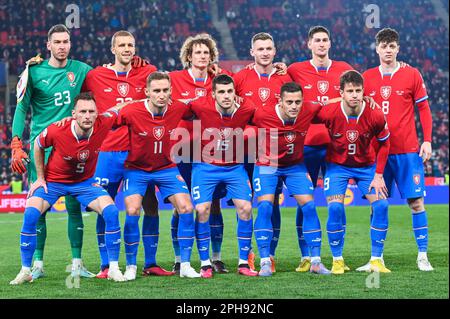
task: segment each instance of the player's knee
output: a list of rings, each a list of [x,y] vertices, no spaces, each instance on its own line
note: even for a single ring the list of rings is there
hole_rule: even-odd
[[[243,203],[237,207],[237,212],[242,220],[249,220],[251,217],[252,210],[252,206],[250,202],[247,202]]]
[[[420,198],[408,199],[408,202],[409,206],[413,213],[416,213],[421,212],[425,210],[424,201],[423,197]]]
[[[183,214],[190,213],[193,211],[193,205],[190,203],[186,201],[187,202],[183,202],[178,205],[178,209],[177,210],[179,214]]]
[[[140,212],[141,208],[137,206],[130,205],[130,206],[126,208],[127,215],[134,216],[139,216],[140,214]]]
[[[205,222],[209,219],[210,209],[210,208],[205,205],[197,205],[196,208],[198,222]]]

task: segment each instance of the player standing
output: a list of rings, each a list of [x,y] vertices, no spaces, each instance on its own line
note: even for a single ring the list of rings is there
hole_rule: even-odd
[[[284,182],[292,196],[293,195],[303,212],[303,223],[305,239],[312,257],[310,271],[319,274],[331,274],[321,262],[320,254],[321,248],[321,228],[312,194],[314,189],[311,179],[303,162],[303,147],[306,134],[312,120],[321,109],[323,104],[316,102],[303,102],[301,86],[294,82],[284,83],[281,89],[281,96],[280,103],[274,106],[259,108],[255,113],[253,124],[257,126],[259,130],[264,130],[263,139],[258,135],[258,160],[254,169],[253,180],[254,190],[258,200],[258,215],[255,222],[254,231],[261,259],[261,269],[258,276],[271,276],[272,274],[269,250],[272,234],[271,215],[277,186],[280,179]],[[276,143],[275,152],[272,144]]]
[[[85,80],[84,89],[93,92],[100,112],[107,109],[108,105],[134,100],[145,99],[146,80],[149,74],[156,71],[156,67],[152,65],[147,65],[137,68],[132,68],[132,61],[136,51],[134,35],[127,31],[118,31],[111,37],[111,50],[115,57],[114,65],[100,66],[89,72]],[[114,199],[117,193],[119,185],[123,178],[124,164],[129,148],[128,127],[121,127],[110,132],[107,138],[101,147],[95,177],[98,183],[107,189],[110,196]],[[158,203],[153,191],[145,194],[143,202],[144,214],[142,230],[142,239],[144,244],[145,260],[143,275],[167,275],[172,274],[156,264],[156,254],[159,236],[159,228]],[[101,271],[97,274],[97,278],[107,278],[108,266],[108,258],[105,245],[105,226],[102,216],[98,215],[96,229],[101,261]],[[130,216],[126,217],[124,229],[124,235],[127,239],[131,227],[127,227]]]
[[[145,92],[148,98],[144,101],[137,101],[124,108],[119,115],[118,124],[129,126],[130,150],[126,160],[123,186],[129,231],[126,235],[126,255],[127,265],[124,275],[127,280],[134,280],[136,276],[136,260],[139,243],[139,229],[138,225],[143,198],[148,186],[158,187],[164,200],[170,201],[179,213],[178,241],[180,245],[181,264],[180,277],[196,278],[201,276],[190,266],[190,258],[195,234],[193,209],[188,188],[185,183],[170,155],[171,147],[170,134],[176,127],[188,108],[185,104],[177,101],[169,102],[171,89],[169,74],[158,72],[154,72],[148,77]]]
[[[351,70],[344,73],[340,78],[340,93],[342,97],[342,102],[328,105],[318,114],[317,119],[323,123],[330,133],[331,141],[327,150],[327,165],[324,183],[324,190],[328,205],[328,212],[327,233],[333,257],[333,264],[331,272],[335,274],[343,274],[345,270],[345,264],[342,256],[344,244],[344,227],[341,216],[345,213],[344,204],[345,194],[349,179],[354,179],[364,196],[370,202],[373,215],[371,222],[371,231],[372,253],[369,271],[390,272],[381,260],[388,228],[388,211],[387,190],[383,178],[383,173],[389,150],[389,130],[383,112],[378,108],[371,109],[363,100],[363,77],[356,71]],[[376,154],[372,144],[374,137],[381,145]]]
[[[276,48],[272,35],[262,32],[252,36],[250,53],[254,58],[254,67],[250,69],[246,68],[241,70],[233,76],[235,83],[237,95],[252,100],[257,108],[267,107],[272,108],[279,102],[280,91],[282,84],[293,81],[289,75],[279,75],[273,61],[276,54]],[[272,240],[270,243],[270,259],[272,263],[272,272],[275,272],[275,251],[278,244],[281,222],[278,196],[276,196],[273,205],[272,221],[273,233]],[[254,161],[250,162],[247,154],[245,166],[250,179],[253,180]],[[254,271],[254,259],[255,255],[252,250],[249,254],[249,266]],[[248,126],[246,131],[253,129],[255,127]],[[249,150],[246,146],[245,150]]]
[[[36,181],[31,185],[24,215],[20,244],[22,261],[22,268],[16,278],[9,283],[15,285],[33,281],[30,267],[36,246],[37,224],[39,217],[44,213],[57,201],[60,196],[72,195],[83,204],[103,215],[106,223],[106,247],[108,252],[110,267],[108,278],[117,281],[126,281],[118,266],[121,238],[119,218],[119,212],[112,199],[100,185],[96,184],[93,176],[98,156],[97,151],[117,118],[117,113],[121,107],[117,106],[98,116],[95,100],[90,94],[83,93],[74,98],[73,120],[67,122],[61,127],[54,125],[45,128],[35,140],[33,154],[37,177]],[[46,166],[44,170],[45,149],[53,147]]]
[[[12,171],[23,174],[26,170],[22,160],[29,158],[22,149],[22,139],[27,111],[32,109],[30,137],[30,145],[34,145],[35,138],[48,126],[53,122],[71,115],[74,97],[79,94],[84,80],[91,67],[79,61],[67,59],[71,46],[69,31],[63,24],[52,26],[48,33],[47,49],[51,52],[50,59],[29,67],[28,76],[24,75],[19,83],[18,94],[21,98],[18,101],[13,120],[11,150],[12,148]],[[82,277],[91,277],[96,276],[85,269],[82,263],[81,256],[83,237],[83,224],[80,205],[72,196],[66,196],[66,205],[68,213],[68,232],[72,253],[72,271],[80,273]],[[46,211],[40,216],[37,226],[37,242],[32,273],[33,280],[44,276],[43,255],[46,237]],[[31,161],[28,166],[28,177],[30,185],[37,179],[34,159],[34,148],[30,147],[30,154]],[[47,160],[50,153],[50,148],[45,151]]]
[[[172,99],[193,99],[199,97],[204,97],[211,94],[212,84],[215,74],[208,71],[210,66],[218,61],[219,54],[215,40],[208,34],[198,34],[185,40],[180,51],[180,59],[184,67],[183,70],[169,72],[172,85]],[[212,203],[210,219],[212,255],[212,265],[215,271],[221,273],[229,273],[221,259],[221,248],[223,237],[223,218],[220,207],[220,195],[216,192]],[[182,160],[177,164],[180,172],[189,188],[191,190],[192,159],[192,145],[190,151],[190,156],[182,156]],[[175,255],[174,271],[179,272],[180,260],[179,245],[176,237],[179,219],[175,211],[171,220],[172,235],[172,239]],[[189,132],[191,137],[191,142],[199,137],[193,135],[193,128],[192,121],[186,121],[182,120],[179,126]],[[228,71],[222,70],[225,74],[230,74]]]
[[[288,73],[294,81],[301,85],[303,90],[303,97],[305,101],[318,101],[325,104],[330,100],[340,97],[339,90],[339,77],[345,71],[354,69],[347,62],[331,60],[329,56],[329,51],[331,47],[330,33],[328,29],[322,26],[315,26],[310,28],[308,35],[308,47],[311,51],[312,59],[307,61],[293,63],[288,68]],[[312,124],[309,129],[306,137],[304,151],[304,161],[313,182],[314,187],[316,187],[320,169],[325,175],[325,158],[327,146],[330,142],[330,138],[326,129],[323,124]],[[303,236],[302,225],[302,210],[298,206],[297,213],[296,222],[299,244],[302,256],[300,264],[296,271],[303,272],[308,271],[310,264],[308,248]],[[346,223],[344,214],[343,218],[344,232]],[[347,266],[345,270],[350,270]]]
[[[252,193],[249,180],[243,164],[243,154],[244,130],[255,110],[254,104],[249,100],[244,100],[240,105],[235,102],[234,80],[228,75],[222,74],[215,77],[212,84],[212,95],[193,101],[189,104],[191,112],[201,121],[201,162],[194,161],[192,173],[192,187],[191,191],[197,213],[196,234],[197,244],[201,262],[201,275],[205,278],[212,278],[212,268],[209,256],[210,223],[209,218],[214,192],[218,186],[225,187],[236,208],[238,216],[237,227],[237,233],[239,249],[238,273],[247,276],[257,276],[257,272],[251,270],[248,265],[248,255],[251,244],[253,222],[252,217]]]
[[[402,68],[396,58],[399,52],[399,34],[394,29],[386,28],[379,31],[376,36],[376,51],[379,56],[380,66],[368,70],[363,74],[365,81],[365,87],[366,93],[373,97],[377,103],[381,105],[391,131],[391,144],[388,160],[384,174],[384,178],[390,195],[395,181],[402,198],[406,198],[412,213],[412,225],[418,249],[417,265],[420,271],[432,271],[433,268],[427,258],[428,240],[428,228],[427,215],[424,204],[425,188],[423,163],[431,158],[432,152],[431,142],[432,138],[432,118],[426,89],[420,72],[415,68],[408,66]],[[424,143],[419,147],[415,123],[414,108],[416,104],[418,109],[424,137]],[[363,271],[367,269],[367,265],[357,269]]]

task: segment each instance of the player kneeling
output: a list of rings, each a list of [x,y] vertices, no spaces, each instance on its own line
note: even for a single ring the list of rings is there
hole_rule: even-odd
[[[39,217],[45,212],[62,196],[70,195],[74,197],[81,203],[102,215],[105,220],[106,226],[105,236],[109,259],[110,267],[108,278],[115,281],[126,281],[118,266],[121,238],[121,232],[118,215],[118,210],[110,196],[101,186],[96,184],[93,178],[98,155],[97,151],[117,118],[117,113],[124,105],[117,106],[98,116],[95,100],[90,94],[82,93],[75,98],[72,114],[73,119],[60,126],[53,124],[44,130],[35,141],[34,148],[38,180],[31,185],[25,210],[20,242],[22,268],[16,278],[9,283],[16,286],[25,282],[32,282],[31,267],[32,258],[36,248],[36,227]],[[48,163],[44,169],[44,148],[53,147]]]

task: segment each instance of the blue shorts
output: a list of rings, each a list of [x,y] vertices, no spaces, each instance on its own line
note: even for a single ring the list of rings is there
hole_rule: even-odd
[[[44,189],[41,187],[36,190],[32,196],[33,197],[39,197],[43,199],[48,202],[51,206],[62,196],[70,195],[76,198],[78,202],[87,207],[89,203],[101,196],[110,196],[104,188],[97,184],[94,178],[89,179],[81,182],[75,183],[65,183],[47,182],[48,193],[45,193]]]
[[[392,194],[392,190],[394,179],[402,199],[426,197],[424,173],[424,168],[422,160],[417,153],[408,153],[406,154],[397,154],[389,155],[387,164],[386,165],[384,173],[384,178],[389,194]]]
[[[94,176],[97,183],[106,188],[110,183],[115,183],[119,184],[122,180],[124,176],[124,163],[128,155],[128,151],[118,151],[116,152],[100,152],[98,158],[96,169]]]
[[[133,195],[138,194],[144,197],[148,186],[157,186],[164,201],[167,202],[168,197],[180,193],[185,193],[189,194],[189,190],[177,167],[173,167],[152,172],[148,172],[143,170],[131,169],[125,169],[123,186],[124,198]]]
[[[195,204],[210,202],[214,199],[216,188],[218,188],[219,195],[223,195],[223,189],[226,189],[228,196],[233,199],[238,199],[252,201],[252,196],[251,185],[244,167],[244,165],[240,164],[229,166],[221,166],[204,163],[193,163],[192,178],[192,195]]]
[[[369,192],[369,187],[375,175],[375,171],[376,167],[375,165],[364,167],[349,167],[332,163],[327,163],[326,173],[324,181],[324,192],[326,197],[336,195],[344,195],[346,192],[349,179],[354,179],[363,195],[370,194],[375,194],[375,189],[373,189]]]
[[[285,184],[288,190],[291,195],[311,195],[314,190],[312,182],[307,171],[306,166],[302,163],[286,167],[281,167],[259,166],[255,165],[253,177],[253,188],[257,197],[270,194],[276,194],[279,190],[280,182]]]
[[[327,147],[322,145],[314,146],[308,146],[304,145],[304,163],[312,180],[313,186],[315,187],[317,186],[317,182],[319,175],[319,171],[322,170],[322,176],[325,176],[326,170],[326,164],[325,160]]]

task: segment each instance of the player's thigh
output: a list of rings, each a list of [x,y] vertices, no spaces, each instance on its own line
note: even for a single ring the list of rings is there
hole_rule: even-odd
[[[384,170],[383,177],[388,193],[389,197],[393,196],[392,195],[393,190],[396,165],[395,164],[395,158],[391,155],[389,155],[388,160],[387,162]]]
[[[351,173],[345,167],[336,164],[328,163],[327,165],[325,178],[324,179],[324,192],[327,199],[330,197],[337,197],[345,194],[347,187],[349,179],[353,177]]]
[[[367,198],[366,194],[367,195],[374,194],[376,193],[374,188],[372,188],[369,192],[369,187],[375,175],[375,171],[376,169],[375,165],[371,166],[358,168],[353,168],[354,174],[353,180],[354,179],[355,180],[358,187],[362,194]]]
[[[108,189],[108,185],[111,184],[118,185],[122,181],[124,174],[124,163],[127,157],[128,153],[127,151],[121,151],[119,152],[100,152],[97,163],[95,174],[95,179],[97,183],[104,187]]]
[[[292,196],[300,195],[308,197],[312,197],[313,192],[314,188],[311,177],[310,176],[305,165],[303,164],[296,164],[298,165],[293,165],[289,167],[283,168],[283,177],[282,177],[289,192]]]
[[[394,155],[392,160],[395,166],[394,175],[395,180],[397,184],[398,189],[402,198],[408,199],[409,198],[417,198],[424,197],[426,193],[425,192],[424,169],[422,160],[417,153],[408,153],[406,154],[400,154]]]
[[[179,214],[191,213],[193,210],[193,205],[189,193],[177,193],[168,197],[168,199],[175,208]]]
[[[114,205],[114,202],[105,189],[96,183],[94,178],[92,178],[82,182],[70,185],[69,191],[69,195],[74,197],[83,205],[90,208],[100,214],[104,207],[103,208],[100,204],[99,198],[109,198],[109,203]],[[105,203],[105,200],[101,202]]]
[[[191,192],[195,207],[199,204],[208,202],[212,202],[214,192],[216,188],[222,181],[221,176],[219,172],[220,168],[218,168],[213,165],[202,163],[194,163],[192,171],[192,185]]]
[[[278,184],[279,186],[280,180],[276,168],[270,167],[254,165],[253,182],[253,187],[254,193],[259,202],[262,197],[271,196],[273,203],[273,197],[277,190]]]
[[[252,198],[252,193],[251,184],[246,171],[243,164],[239,164],[224,168],[224,178],[223,180],[226,185],[227,191],[231,199],[237,199],[245,201],[251,202]],[[236,207],[238,210],[240,209]]]
[[[326,146],[308,146],[304,145],[304,163],[312,180],[314,188],[316,187],[319,173],[322,168],[322,175],[325,175],[325,168]]]
[[[27,199],[27,206],[32,203],[39,205],[41,207],[32,206],[40,210],[42,209],[46,209],[42,211],[48,210],[59,198],[68,194],[67,188],[65,184],[49,182],[47,182],[47,191],[46,193],[43,187],[36,189],[34,193]]]
[[[153,172],[149,172],[141,170],[129,169],[125,169],[124,173],[124,177],[122,189],[124,194],[124,198],[133,195],[140,195],[142,198],[145,194],[148,186],[152,184]]]
[[[189,190],[177,167],[172,167],[174,168],[169,168],[157,171],[153,173],[153,182],[158,188],[165,203],[169,203],[169,197],[175,194],[185,194],[189,195]]]

